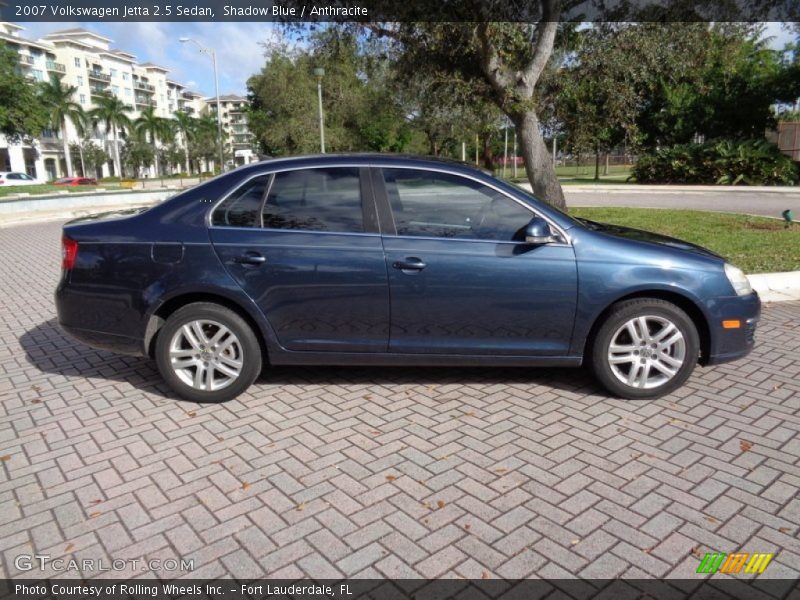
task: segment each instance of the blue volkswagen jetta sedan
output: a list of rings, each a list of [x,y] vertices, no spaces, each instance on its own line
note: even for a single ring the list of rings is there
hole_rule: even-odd
[[[226,173],[146,210],[95,216],[70,222],[63,230],[63,274],[55,295],[59,321],[66,332],[88,345],[121,353],[153,357],[165,379],[179,396],[196,401],[223,401],[237,396],[252,384],[265,364],[384,365],[444,365],[541,367],[589,365],[602,385],[614,395],[630,399],[653,398],[671,392],[687,380],[698,362],[709,365],[741,358],[752,349],[761,304],[742,271],[702,247],[651,233],[571,218],[514,186],[460,163],[387,155],[327,155],[268,160]]]

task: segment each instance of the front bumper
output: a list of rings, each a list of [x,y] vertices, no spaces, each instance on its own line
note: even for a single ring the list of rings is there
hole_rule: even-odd
[[[708,356],[703,360],[703,364],[712,365],[732,361],[746,356],[753,348],[755,344],[755,331],[761,314],[761,303],[757,293],[753,293],[746,296],[738,296],[717,298],[709,308],[709,326],[710,340]],[[740,328],[727,329],[722,326],[723,321],[738,320],[742,323]]]

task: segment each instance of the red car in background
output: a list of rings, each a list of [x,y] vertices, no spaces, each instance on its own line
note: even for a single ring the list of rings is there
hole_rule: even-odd
[[[55,181],[54,185],[72,186],[87,185],[97,185],[97,182],[95,178],[79,177],[69,177],[65,178],[62,178]]]

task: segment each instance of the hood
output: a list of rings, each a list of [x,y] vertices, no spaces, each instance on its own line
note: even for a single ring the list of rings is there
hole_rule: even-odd
[[[586,219],[578,219],[584,226],[591,230],[600,232],[620,238],[660,245],[687,251],[706,256],[724,260],[721,256],[701,246],[688,242],[659,234],[633,228],[597,222]]]

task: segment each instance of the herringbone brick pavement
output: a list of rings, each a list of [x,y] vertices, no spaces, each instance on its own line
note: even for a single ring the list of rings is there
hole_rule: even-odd
[[[800,498],[800,304],[766,306],[755,352],[745,361],[699,370],[686,387],[655,403],[611,400],[580,370],[275,368],[239,399],[222,405],[196,405],[171,398],[151,362],[93,350],[63,337],[55,323],[52,296],[59,270],[59,223],[0,229],[0,499],[0,569],[3,576],[40,577],[54,572],[17,569],[16,556],[37,554],[78,559],[194,560],[194,577],[308,576],[313,577],[691,577],[705,551],[776,552],[763,578],[800,575]],[[114,575],[172,576],[138,564]],[[108,574],[86,569],[68,574],[85,578]]]

